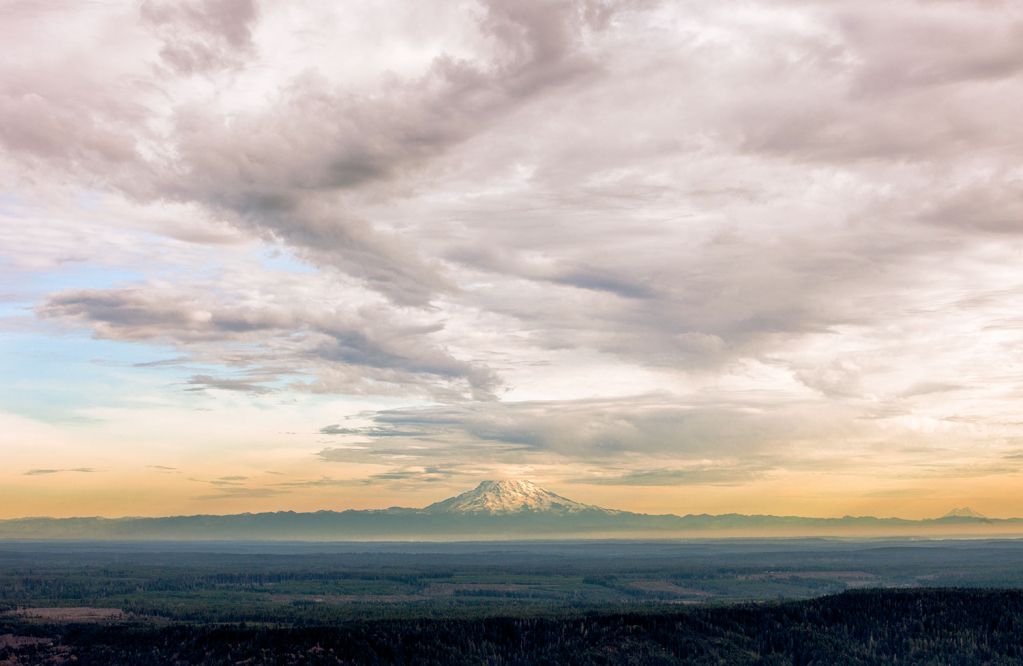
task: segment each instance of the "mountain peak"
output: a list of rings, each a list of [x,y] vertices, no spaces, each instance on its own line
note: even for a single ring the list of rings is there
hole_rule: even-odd
[[[961,508],[955,508],[944,516],[944,518],[955,517],[961,517],[978,518],[983,519],[987,517],[975,511],[968,507],[963,507]]]
[[[535,513],[564,514],[585,511],[607,511],[595,506],[583,504],[557,495],[529,481],[523,480],[489,480],[482,482],[474,489],[448,499],[426,506],[425,511],[438,513],[505,515],[528,512]]]

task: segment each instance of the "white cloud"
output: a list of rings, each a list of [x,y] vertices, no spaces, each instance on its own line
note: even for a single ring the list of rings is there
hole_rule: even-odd
[[[1020,363],[1021,229],[1018,102],[1023,78],[1023,9],[1008,2],[782,2],[693,4],[551,0],[288,6],[239,0],[199,0],[187,3],[13,3],[1,11],[7,57],[0,67],[0,176],[5,184],[0,233],[1,269],[12,283],[74,263],[133,274],[101,285],[85,275],[23,292],[48,332],[84,329],[100,339],[167,347],[182,355],[180,381],[166,390],[201,389],[206,393],[376,395],[443,403],[406,416],[446,442],[404,456],[451,465],[601,462],[625,483],[748,478],[798,466],[871,467],[855,456],[924,465],[930,453],[891,453],[928,423],[962,455],[1018,435],[1014,414]],[[276,247],[301,271],[273,270],[257,254]],[[681,405],[650,404],[650,390],[663,390]],[[414,478],[395,457],[393,477]]]

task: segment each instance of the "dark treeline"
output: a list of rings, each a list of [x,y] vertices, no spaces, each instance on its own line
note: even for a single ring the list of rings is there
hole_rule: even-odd
[[[100,568],[4,572],[0,573],[3,583],[0,587],[0,603],[24,604],[40,598],[95,598],[117,594],[129,594],[137,592],[212,590],[226,588],[274,586],[284,583],[305,582],[319,583],[349,580],[382,581],[422,586],[423,581],[451,576],[449,571],[353,571],[349,570],[309,571],[249,571],[229,572],[179,568],[136,567],[120,569]]]
[[[0,647],[0,663],[44,664],[72,660],[81,666],[190,664],[305,665],[342,664],[439,666],[449,664],[533,665],[664,664],[779,666],[897,664],[1023,664],[1023,591],[937,589],[929,590],[863,590],[798,602],[723,606],[640,613],[587,614],[570,617],[538,617],[458,619],[390,619],[315,626],[194,624],[85,624],[47,625],[8,621],[0,633],[51,638],[54,644]]]

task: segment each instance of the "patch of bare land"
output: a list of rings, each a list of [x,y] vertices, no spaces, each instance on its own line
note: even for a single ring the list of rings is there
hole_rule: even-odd
[[[342,604],[371,602],[388,603],[423,602],[437,597],[450,596],[465,592],[523,593],[536,589],[530,585],[490,583],[477,584],[471,583],[432,583],[425,588],[422,593],[412,594],[291,594],[284,593],[270,594],[263,597],[268,600],[280,603],[289,603],[300,602],[320,604]]]
[[[24,617],[58,621],[82,622],[87,621],[100,621],[114,619],[120,619],[125,615],[121,609],[111,608],[79,607],[51,607],[49,608],[28,608],[7,612],[10,614]]]
[[[525,592],[533,589],[531,586],[519,584],[488,583],[484,584],[462,583],[432,583],[426,589],[425,593],[428,595],[453,595],[459,592],[479,592],[483,591],[494,592]]]
[[[44,666],[58,666],[73,661],[68,647],[54,645],[54,639],[28,636],[19,636],[11,634],[0,635],[0,649],[6,654],[5,658],[0,659],[0,666],[22,666],[29,663]]]
[[[970,570],[951,570],[949,571],[932,574],[920,575],[916,576],[916,579],[922,581],[931,581],[940,577],[965,576],[975,573]]]
[[[868,581],[878,579],[877,575],[862,571],[774,571],[761,573],[736,576],[738,580],[752,580],[798,578],[852,581]]]
[[[702,590],[683,587],[667,581],[659,580],[648,580],[644,581],[638,581],[630,583],[630,587],[649,592],[662,592],[674,594],[681,596],[692,596],[707,597],[716,596],[711,592]]]
[[[0,635],[0,648],[18,648],[33,645],[53,645],[53,640],[49,638],[44,638],[24,636],[18,636],[10,634]]]
[[[375,603],[400,603],[425,600],[429,597],[419,595],[383,594],[376,595],[370,594],[347,594],[343,595],[335,594],[316,595],[306,594],[273,594],[262,597],[268,600],[279,603],[290,603],[299,602],[319,604],[341,604],[374,602]]]

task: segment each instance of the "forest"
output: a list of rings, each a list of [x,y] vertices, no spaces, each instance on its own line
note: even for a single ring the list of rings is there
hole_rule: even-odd
[[[321,664],[785,664],[1023,664],[1023,546],[1014,541],[747,541],[543,543],[371,544],[276,544],[0,542],[0,666],[41,664],[262,665]]]
[[[533,665],[663,664],[779,666],[895,664],[1023,664],[1023,593],[1016,590],[921,589],[917,590],[860,590],[795,602],[768,602],[628,613],[584,613],[573,616],[355,620],[314,625],[195,623],[30,623],[23,620],[0,622],[0,664],[157,665],[329,665],[345,664],[431,666],[450,664]]]

